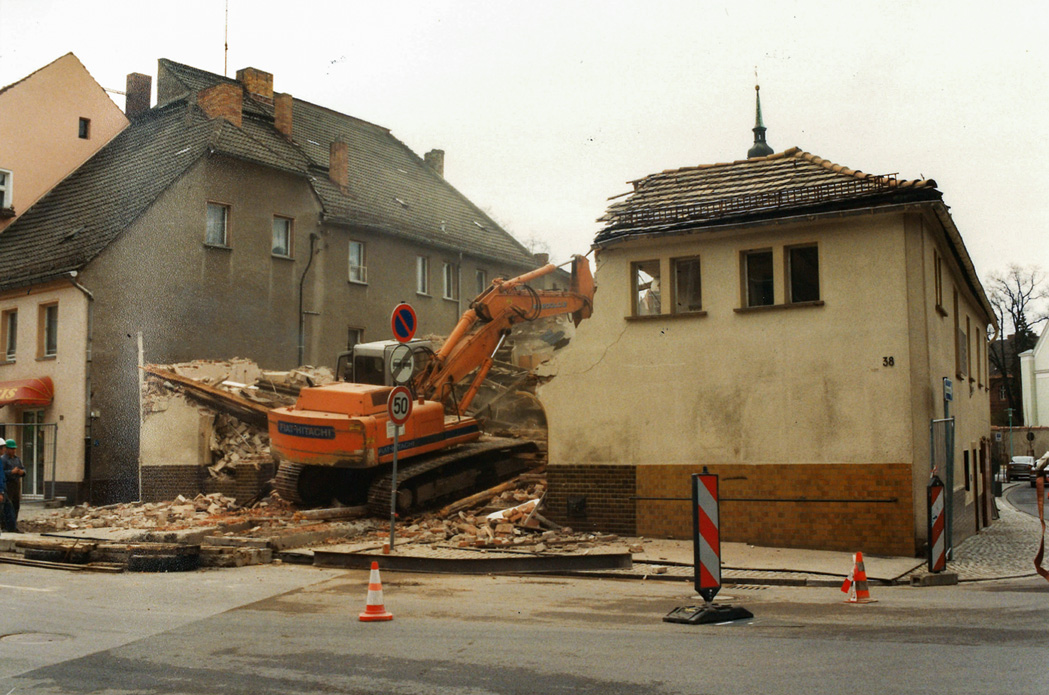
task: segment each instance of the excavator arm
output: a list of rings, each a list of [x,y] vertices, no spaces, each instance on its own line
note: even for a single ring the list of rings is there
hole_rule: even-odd
[[[576,324],[591,315],[595,286],[586,257],[575,255],[572,260],[572,275],[571,290],[535,290],[525,283],[553,272],[558,266],[550,264],[510,280],[497,279],[473,301],[426,370],[418,375],[415,385],[417,394],[424,398],[447,403],[455,386],[476,370],[468,390],[455,405],[456,413],[464,414],[491,366],[494,355],[515,324],[561,314],[571,314]]]

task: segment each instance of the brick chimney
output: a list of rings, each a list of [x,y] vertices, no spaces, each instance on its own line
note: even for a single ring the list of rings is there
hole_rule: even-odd
[[[130,117],[149,110],[151,100],[152,78],[148,75],[137,73],[129,73],[126,79],[126,94],[125,114]]]
[[[273,75],[255,68],[249,67],[237,71],[236,76],[237,81],[244,85],[249,94],[266,102],[272,104],[274,100],[273,83]]]
[[[438,174],[443,177],[444,173],[444,166],[445,152],[440,149],[434,149],[424,154],[424,161]]]
[[[274,96],[274,116],[276,129],[289,139],[292,137],[292,127],[293,97],[289,94],[281,93]]]
[[[243,95],[241,86],[233,83],[220,83],[199,92],[197,96],[197,104],[209,118],[221,117],[239,128],[242,124]]]
[[[336,140],[331,143],[330,147],[329,170],[329,179],[345,191],[348,187],[348,147],[347,143],[340,140]]]

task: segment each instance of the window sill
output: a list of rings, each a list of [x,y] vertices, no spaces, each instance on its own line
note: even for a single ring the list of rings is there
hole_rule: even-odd
[[[0,366],[11,365],[16,363],[16,359],[8,359],[4,360],[0,360]]]
[[[12,218],[16,216],[16,213],[12,205],[8,207],[0,207],[0,219]]]
[[[457,298],[445,296],[444,295],[443,300],[458,303],[458,298]]]
[[[225,245],[211,244],[206,242],[203,244],[206,249],[211,249],[225,251],[232,251],[232,247]]]
[[[798,309],[814,307],[821,307],[825,304],[823,300],[814,300],[816,301],[801,302],[785,304],[779,304],[750,307],[739,307],[732,310],[736,313],[758,313],[770,311],[775,311],[791,309]]]
[[[626,321],[639,322],[643,322],[657,320],[671,320],[695,318],[700,318],[708,316],[706,311],[696,311],[672,314],[633,315],[624,317]]]
[[[281,254],[271,253],[271,257],[275,260],[286,261],[294,261],[293,257]]]
[[[348,284],[353,285],[363,286],[367,286],[369,284],[365,281],[362,281],[358,280],[348,279]]]
[[[428,298],[432,298],[432,294],[431,296],[430,294],[425,292],[418,291],[416,292],[417,296]]]
[[[938,303],[935,307],[936,312],[942,317],[946,318],[948,316],[948,312]]]
[[[36,359],[37,362],[48,361],[52,361],[57,359],[57,353],[56,355],[52,355],[38,356]]]

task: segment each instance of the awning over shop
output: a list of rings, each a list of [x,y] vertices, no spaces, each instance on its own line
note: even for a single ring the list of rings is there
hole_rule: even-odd
[[[8,405],[41,406],[47,406],[52,402],[54,391],[53,383],[50,377],[0,382],[0,407]]]

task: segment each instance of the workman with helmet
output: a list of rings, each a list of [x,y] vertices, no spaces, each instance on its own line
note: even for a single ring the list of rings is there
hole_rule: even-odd
[[[3,530],[15,533],[21,533],[17,521],[20,505],[21,479],[25,474],[24,466],[17,454],[17,443],[12,439],[7,439],[4,443],[5,452],[0,457],[0,464],[2,464],[4,492],[0,520]]]

